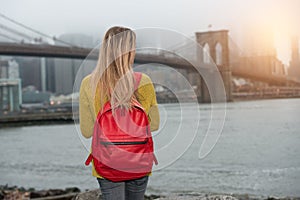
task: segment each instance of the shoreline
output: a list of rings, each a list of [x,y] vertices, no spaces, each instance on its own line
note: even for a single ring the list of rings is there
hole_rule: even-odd
[[[76,187],[71,187],[63,189],[49,189],[37,190],[34,188],[25,189],[24,187],[11,186],[5,185],[0,185],[0,200],[5,199],[20,199],[25,200],[29,199],[44,200],[85,200],[102,199],[101,194],[99,189],[88,190],[82,191]],[[231,200],[300,200],[300,197],[288,196],[282,197],[270,196],[266,196],[246,194],[229,194],[223,193],[199,192],[192,192],[190,193],[175,193],[163,195],[161,194],[146,194],[145,197],[146,200],[183,200]]]
[[[43,125],[58,124],[69,124],[74,123],[74,115],[71,109],[71,108],[68,107],[66,113],[65,111],[47,112],[44,110],[41,112],[27,112],[29,113],[18,112],[2,114],[0,114],[0,119],[1,127],[3,128],[7,127],[24,126]],[[231,101],[227,102],[228,103],[243,102],[254,101],[258,101],[284,99],[295,99],[300,98],[300,97],[296,97],[284,98],[279,97],[277,98],[236,98]],[[169,104],[167,103],[159,103],[162,104]]]

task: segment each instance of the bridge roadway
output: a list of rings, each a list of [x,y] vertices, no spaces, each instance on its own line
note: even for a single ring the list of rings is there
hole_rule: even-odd
[[[98,59],[98,52],[94,51],[92,53],[92,48],[69,47],[67,46],[57,46],[45,44],[41,44],[37,45],[33,44],[28,44],[6,43],[0,43],[0,55],[21,56],[49,57],[61,58],[80,59]],[[136,53],[135,63],[145,64],[150,62],[164,64],[169,65],[175,68],[180,68],[195,71],[191,64],[184,60],[185,59],[180,59],[175,57],[171,59],[167,58],[157,55],[148,55]]]
[[[21,56],[49,57],[62,58],[79,59],[83,59],[87,58],[96,60],[98,57],[98,52],[94,51],[92,52],[93,49],[89,48],[72,47],[64,46],[59,46],[44,44],[37,44],[4,43],[0,43],[0,55]],[[141,64],[154,63],[158,63],[167,65],[176,68],[188,70],[195,73],[195,69],[192,64],[185,60],[181,58],[177,57],[165,57],[161,55],[147,54],[136,53],[135,62]],[[237,71],[233,70],[231,75],[239,77],[248,78],[253,80],[266,82],[277,85],[295,85],[300,86],[300,82],[283,77],[269,76],[268,77],[260,75],[254,72],[252,73],[241,71]],[[208,66],[200,66],[203,68],[208,68]]]

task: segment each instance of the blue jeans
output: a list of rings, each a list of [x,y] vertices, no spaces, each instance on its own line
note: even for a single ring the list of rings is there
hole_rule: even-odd
[[[105,200],[143,200],[147,185],[149,176],[146,176],[141,178],[122,182],[113,182],[109,180],[99,178],[97,179],[100,186],[100,188],[102,195],[102,199]]]

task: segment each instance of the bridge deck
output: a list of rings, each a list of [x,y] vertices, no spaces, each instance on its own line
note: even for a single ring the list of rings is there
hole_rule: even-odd
[[[90,48],[69,47],[63,46],[59,46],[44,44],[40,45],[30,44],[4,43],[0,43],[0,55],[23,56],[51,57],[61,58],[82,59],[98,59],[98,52]],[[135,62],[142,64],[153,63],[157,63],[169,66],[176,68],[188,70],[196,73],[195,67],[185,59],[177,57],[165,57],[161,55],[143,54],[137,53],[136,55]],[[295,80],[288,79],[287,77],[266,76],[262,76],[253,72],[254,73],[249,73],[238,71],[233,70],[232,71],[232,75],[242,77],[277,85],[295,85],[300,86],[300,82]],[[200,67],[203,69],[208,69],[210,66],[204,66],[202,62]]]

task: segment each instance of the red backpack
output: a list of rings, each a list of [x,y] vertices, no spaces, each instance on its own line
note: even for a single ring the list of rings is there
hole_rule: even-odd
[[[146,112],[142,107],[139,102],[134,102],[130,111],[120,107],[112,110],[110,102],[108,101],[99,112],[94,127],[92,142],[92,152],[84,164],[89,165],[92,160],[96,171],[101,176],[115,182],[136,179],[147,175],[151,172],[153,163],[158,164],[154,154],[152,135],[150,130],[150,126]],[[134,73],[136,82],[135,89],[138,87],[142,74],[140,73]]]

